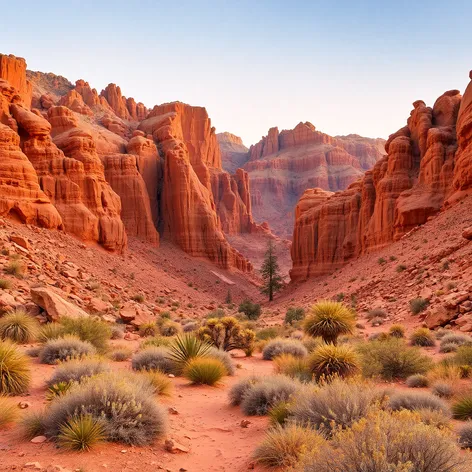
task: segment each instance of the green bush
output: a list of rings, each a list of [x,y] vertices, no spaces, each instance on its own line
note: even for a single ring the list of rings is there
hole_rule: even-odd
[[[272,426],[276,426],[278,425],[283,426],[288,418],[290,413],[290,404],[287,402],[280,402],[275,405],[268,411],[269,421]]]
[[[29,386],[31,379],[30,365],[28,357],[18,350],[14,345],[9,342],[0,342],[0,395],[19,395],[25,393]]]
[[[472,346],[466,345],[461,345],[457,350],[455,354],[453,359],[456,365],[463,366],[472,366]]]
[[[52,339],[46,342],[39,355],[40,362],[44,364],[55,364],[61,361],[66,361],[74,359],[81,359],[96,353],[95,347],[89,342],[80,340],[79,338],[69,335],[62,338]]]
[[[5,340],[9,340],[21,344],[29,343],[34,341],[38,333],[39,325],[36,319],[23,310],[17,310],[7,314],[0,318],[0,339]]]
[[[57,438],[57,442],[60,448],[79,451],[88,451],[95,445],[101,442],[105,439],[105,433],[100,419],[94,418],[90,415],[79,415],[71,418],[61,425]]]
[[[225,365],[218,359],[210,357],[198,357],[190,360],[183,370],[183,375],[194,384],[204,384],[212,386],[218,383],[227,372]]]
[[[64,336],[65,333],[64,328],[61,324],[53,322],[51,323],[47,323],[41,326],[37,338],[39,342],[44,343],[50,340],[59,338]]]
[[[310,371],[316,379],[329,378],[334,376],[345,377],[351,376],[359,372],[359,358],[355,351],[347,345],[342,345],[338,346],[331,344],[319,346],[309,357],[308,360],[308,366]]]
[[[181,333],[182,332],[182,328],[180,324],[176,322],[168,320],[163,322],[160,326],[160,333],[162,336],[169,337],[175,336]]]
[[[149,347],[142,351],[135,354],[132,358],[132,369],[138,371],[160,371],[169,374],[176,372],[176,366],[171,356],[171,352],[167,348]]]
[[[269,341],[263,349],[262,354],[264,360],[271,360],[278,356],[282,354],[290,354],[296,357],[303,357],[307,356],[308,352],[303,343],[297,340],[291,339],[287,339],[280,338]]]
[[[148,322],[141,324],[139,327],[139,334],[143,337],[153,337],[158,335],[160,331],[159,327],[158,326],[155,322]]]
[[[273,326],[271,327],[267,327],[256,331],[256,340],[270,340],[276,338],[280,335],[282,330],[277,326]]]
[[[305,316],[305,312],[304,308],[300,307],[291,307],[287,309],[285,317],[284,322],[291,325],[296,322],[301,321],[303,320]]]
[[[195,358],[207,356],[211,350],[211,344],[201,340],[190,334],[185,334],[176,338],[169,347],[169,356],[172,360],[177,371],[181,372],[190,361]]]
[[[453,418],[460,420],[472,420],[472,395],[469,393],[465,394],[455,402],[454,402],[452,406]]]
[[[143,349],[150,347],[169,347],[171,344],[173,340],[167,337],[161,336],[156,336],[145,339],[140,345],[140,348]]]
[[[64,334],[76,336],[81,340],[88,342],[94,346],[98,351],[103,352],[107,349],[109,340],[111,337],[111,330],[110,326],[101,320],[91,317],[87,317],[74,318],[65,318],[61,319],[61,325],[63,326]]]
[[[242,312],[246,315],[248,319],[252,320],[256,320],[260,317],[261,313],[261,306],[247,299],[246,299],[239,305],[238,312]]]

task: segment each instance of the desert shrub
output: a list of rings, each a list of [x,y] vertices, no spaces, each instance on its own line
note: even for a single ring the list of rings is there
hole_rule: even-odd
[[[123,339],[125,334],[125,327],[119,324],[115,324],[111,326],[111,334],[110,338],[113,340]]]
[[[5,289],[10,289],[12,286],[12,282],[6,279],[0,279],[0,289],[7,290]]]
[[[451,353],[456,352],[459,346],[455,343],[443,343],[441,342],[439,350],[439,352],[444,353]]]
[[[296,424],[291,424],[284,428],[280,426],[274,427],[267,432],[263,441],[255,450],[253,456],[256,462],[268,467],[284,467],[285,470],[296,465],[302,455],[309,451],[313,453],[318,450],[324,440],[315,430],[308,430]]]
[[[430,330],[426,328],[418,328],[411,334],[410,339],[410,344],[414,346],[429,347],[434,346],[435,344],[434,336]]]
[[[42,343],[45,343],[50,340],[59,338],[64,336],[65,333],[62,325],[53,321],[52,323],[46,323],[40,327],[39,332],[37,336],[37,340]]]
[[[306,358],[302,358],[294,356],[291,354],[281,354],[274,358],[274,367],[276,373],[285,375],[291,378],[299,380],[302,382],[308,382],[312,379],[312,375],[309,369],[308,362]]]
[[[29,411],[20,418],[19,424],[21,435],[24,439],[30,440],[38,436],[44,435],[45,431],[44,423],[45,421],[45,411],[43,410]]]
[[[290,336],[292,339],[296,339],[302,341],[304,337],[304,335],[303,331],[298,330],[291,332]],[[309,339],[315,339],[313,338],[309,337],[311,338]]]
[[[157,336],[160,332],[159,328],[155,322],[148,322],[141,324],[139,327],[139,334],[143,337],[150,337]]]
[[[183,327],[183,331],[184,333],[188,333],[196,331],[199,327],[199,323],[195,321],[191,321],[189,322],[184,324]]]
[[[441,398],[451,398],[454,394],[454,388],[452,384],[448,382],[444,382],[438,381],[432,385],[431,390],[433,394]]]
[[[116,346],[108,355],[108,356],[112,361],[119,362],[123,362],[128,360],[131,356],[133,352],[131,349],[125,346]]]
[[[17,349],[14,345],[6,341],[4,342],[0,342],[0,395],[19,395],[26,392],[29,386],[31,378],[30,364],[27,356]]]
[[[7,425],[15,421],[18,417],[18,408],[16,404],[10,399],[6,397],[0,395],[0,430]]]
[[[461,380],[461,368],[453,363],[446,362],[442,362],[437,364],[428,372],[427,376],[431,383],[438,381],[442,381],[455,382]]]
[[[168,349],[160,347],[150,347],[137,353],[132,358],[132,369],[138,371],[154,371],[158,370],[167,374],[174,373],[176,369],[175,363],[171,357],[171,353]]]
[[[110,371],[110,367],[104,362],[98,359],[82,359],[78,360],[73,360],[60,364],[55,371],[51,378],[47,381],[47,385],[51,386],[62,382],[67,383],[76,382],[80,382],[85,379],[104,372]]]
[[[196,336],[200,339],[214,345],[218,348],[226,351],[230,351],[234,349],[241,349],[245,350],[254,346],[255,338],[255,332],[249,329],[244,329],[238,321],[232,317],[226,317],[219,319],[211,319],[207,320],[205,325],[200,328],[196,333]]]
[[[459,445],[464,448],[472,448],[472,421],[469,421],[460,428],[458,432],[459,438]]]
[[[151,385],[153,389],[154,393],[160,396],[170,396],[173,389],[173,385],[167,374],[160,371],[143,371],[141,374],[148,380]]]
[[[469,337],[471,336],[460,333],[447,332],[447,333],[442,336],[441,339],[441,346],[444,344],[455,344],[458,346],[469,344],[472,344],[472,337]]]
[[[296,357],[304,357],[309,353],[305,347],[302,342],[291,339],[287,339],[279,338],[270,341],[264,348],[262,352],[264,360],[271,360],[279,355],[284,354],[290,354]]]
[[[291,307],[287,309],[285,316],[284,322],[291,325],[296,322],[301,321],[303,320],[305,316],[305,312],[304,308],[300,307]]]
[[[289,408],[289,421],[293,421],[298,424],[317,429],[327,436],[331,435],[337,428],[348,428],[355,422],[364,417],[374,408],[378,407],[384,399],[385,393],[369,383],[357,380],[349,380],[335,379],[329,383],[322,383],[320,387],[307,386],[294,395]]]
[[[261,306],[258,304],[254,303],[248,299],[247,299],[240,303],[240,304],[238,308],[238,312],[241,312],[245,314],[247,318],[251,320],[255,320],[259,318],[261,314]]]
[[[5,273],[12,275],[18,278],[22,278],[24,275],[25,271],[25,267],[23,263],[21,261],[17,260],[11,260],[4,268]]]
[[[45,422],[46,435],[52,438],[58,439],[64,426],[79,414],[89,416],[93,419],[99,421],[103,428],[103,435],[106,440],[133,445],[142,445],[151,443],[155,438],[164,432],[166,423],[166,416],[162,408],[156,404],[152,397],[153,391],[152,387],[146,379],[139,376],[130,374],[126,375],[107,373],[89,379],[73,387],[68,394],[53,401],[47,411]]]
[[[268,412],[269,420],[271,425],[274,426],[280,425],[283,426],[288,418],[290,413],[290,404],[287,402],[279,402],[271,408]]]
[[[226,313],[224,309],[220,308],[217,308],[211,311],[204,317],[208,319],[217,318],[217,319],[222,318],[226,316]]]
[[[407,269],[407,266],[404,264],[399,264],[396,268],[396,270],[398,273],[402,272]]]
[[[363,374],[367,377],[379,377],[385,380],[400,379],[404,379],[414,374],[425,374],[432,365],[430,358],[422,354],[418,347],[410,347],[401,339],[391,338],[384,341],[373,341],[368,343],[358,344],[357,349],[360,355]]]
[[[398,324],[396,324],[391,326],[388,333],[391,337],[400,338],[404,338],[405,336],[405,329],[402,325]]]
[[[143,303],[145,300],[145,296],[143,294],[139,293],[137,294],[136,294],[131,297],[133,301],[135,301],[139,303]]]
[[[403,409],[413,411],[421,409],[428,409],[442,412],[444,414],[450,416],[450,409],[447,403],[435,396],[427,392],[421,392],[406,391],[394,393],[389,400],[389,406],[394,412]]]
[[[41,350],[42,348],[42,346],[33,346],[35,347],[28,348],[25,352],[28,356],[34,358],[38,358]]]
[[[305,347],[309,353],[313,352],[318,347],[323,344],[323,342],[321,338],[317,338],[309,336],[305,336],[304,338],[303,336],[302,342]]]
[[[472,366],[472,346],[467,345],[463,345],[458,348],[458,349],[455,354],[453,359],[455,364],[461,366],[463,365]]]
[[[426,299],[420,297],[410,300],[409,304],[411,313],[415,315],[418,314],[423,311],[428,307],[429,303]]]
[[[171,337],[179,334],[182,332],[182,328],[180,324],[176,322],[168,320],[168,321],[163,322],[160,326],[160,334],[163,336],[167,337]]]
[[[143,349],[150,347],[167,347],[171,345],[172,341],[171,339],[163,336],[156,336],[145,339],[140,345],[140,348]]]
[[[352,348],[347,345],[342,345],[338,346],[331,344],[319,346],[309,357],[308,366],[310,371],[316,379],[327,378],[335,376],[344,377],[348,377],[356,374],[359,370],[359,359],[357,354]]]
[[[243,396],[241,403],[241,408],[246,415],[265,415],[272,407],[281,402],[288,402],[291,396],[299,387],[298,383],[284,376],[268,376],[253,384],[247,389]]]
[[[371,319],[371,325],[374,327],[380,326],[384,324],[385,320],[382,318],[378,317]]]
[[[370,321],[376,318],[385,319],[389,316],[387,314],[384,309],[378,308],[374,308],[367,313],[366,318]]]
[[[406,380],[406,386],[410,388],[423,388],[428,387],[429,383],[429,382],[428,378],[424,375],[420,374],[416,374],[409,376]]]
[[[450,432],[426,425],[420,421],[417,414],[405,411],[391,413],[384,411],[373,411],[365,418],[360,419],[349,429],[337,431],[332,440],[321,445],[319,451],[305,456],[301,470],[305,472],[444,472],[459,472],[465,461]]]
[[[442,429],[446,428],[450,428],[451,424],[451,417],[450,413],[446,414],[438,410],[433,410],[429,408],[421,408],[414,411],[419,415],[419,418],[424,424],[436,427]]]
[[[105,351],[108,345],[108,341],[111,336],[111,329],[108,324],[98,319],[91,317],[85,317],[74,318],[64,318],[60,320],[66,335],[70,335],[77,336],[80,340],[88,342],[94,346],[98,350],[102,352]]]
[[[174,364],[174,368],[180,373],[184,368],[192,359],[208,355],[211,349],[211,344],[208,343],[199,339],[193,335],[189,334],[186,334],[181,336],[177,336],[176,338],[169,347],[169,355]]]
[[[218,359],[210,357],[198,357],[190,360],[184,368],[183,375],[194,384],[204,384],[213,386],[218,383],[227,372],[225,365]]]
[[[459,420],[468,420],[472,419],[472,394],[468,393],[461,396],[458,400],[453,403],[452,407],[453,417]]]
[[[311,336],[316,337],[321,337],[327,343],[336,343],[339,336],[346,334],[352,334],[355,324],[355,317],[353,312],[342,303],[327,300],[319,302],[312,307],[309,315],[305,318],[303,327],[305,332]]]
[[[97,349],[89,342],[80,340],[80,339],[74,336],[69,335],[61,338],[49,340],[45,343],[43,348],[40,353],[39,358],[40,362],[44,364],[55,364],[60,361],[66,361],[74,359],[78,359],[95,354]]]
[[[244,378],[240,380],[230,389],[229,394],[229,399],[232,406],[237,406],[241,404],[246,395],[253,387],[253,386],[262,381],[262,377],[254,376],[250,376]]]
[[[281,331],[280,327],[276,326],[271,326],[273,327],[267,327],[256,331],[256,340],[270,340],[276,338],[281,335]]]
[[[5,340],[9,340],[21,344],[25,344],[34,341],[38,333],[39,325],[36,319],[23,310],[17,310],[7,314],[0,318],[0,339]]]
[[[233,376],[235,373],[235,366],[229,353],[220,349],[214,348],[216,347],[212,347],[208,352],[208,357],[214,358],[219,360],[225,367],[227,375]]]
[[[65,449],[80,451],[89,451],[95,444],[102,442],[105,438],[104,429],[100,420],[89,415],[80,415],[71,418],[63,424],[61,425],[57,439],[58,446]]]

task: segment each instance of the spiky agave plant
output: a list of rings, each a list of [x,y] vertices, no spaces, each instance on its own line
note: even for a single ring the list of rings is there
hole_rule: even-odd
[[[104,429],[100,421],[90,415],[81,415],[69,419],[69,420],[60,427],[60,431],[57,437],[58,445],[63,448],[80,451],[88,451],[96,444],[105,440],[105,436]]]
[[[212,348],[211,344],[201,340],[190,334],[185,334],[176,337],[172,344],[169,347],[170,353],[170,357],[174,362],[177,368],[177,370],[182,371],[189,362],[194,358],[207,356]]]
[[[337,346],[333,344],[327,344],[316,349],[311,355],[308,360],[309,369],[316,379],[338,377],[344,378],[356,374],[359,370],[359,362],[357,354],[349,346],[345,345]]]
[[[24,393],[28,388],[31,378],[30,366],[28,357],[22,353],[10,342],[0,342],[0,394],[5,395],[18,395]]]
[[[28,343],[34,341],[38,333],[39,325],[36,319],[23,310],[17,310],[7,314],[0,319],[0,339],[5,340],[10,340],[17,343],[22,344]]]
[[[303,326],[306,333],[314,337],[321,337],[327,343],[336,344],[339,336],[353,333],[355,322],[355,315],[349,308],[342,303],[329,300],[325,300],[319,302],[312,307],[310,314],[305,320]]]

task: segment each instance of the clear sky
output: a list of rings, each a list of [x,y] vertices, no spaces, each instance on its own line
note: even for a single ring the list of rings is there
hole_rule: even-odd
[[[24,0],[20,1],[0,0],[4,5],[1,9],[0,52],[25,57],[30,69],[60,74],[72,81],[83,78],[99,91],[112,81],[120,86],[124,95],[133,97],[147,106],[177,100],[206,107],[217,132],[229,131],[242,137],[247,145],[257,142],[269,127],[292,128],[300,121],[310,121],[320,130],[333,135],[355,133],[371,137],[385,137],[405,125],[413,100],[422,99],[430,106],[442,92],[455,88],[464,91],[472,64],[472,0],[348,1],[286,0],[154,1]]]

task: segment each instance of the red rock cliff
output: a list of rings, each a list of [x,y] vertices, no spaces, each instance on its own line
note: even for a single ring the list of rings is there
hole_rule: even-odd
[[[23,58],[19,58],[12,55],[6,55],[0,54],[0,79],[8,81],[11,86],[15,88],[24,103],[27,107],[31,107],[32,95],[32,84],[26,79],[26,62]]]

